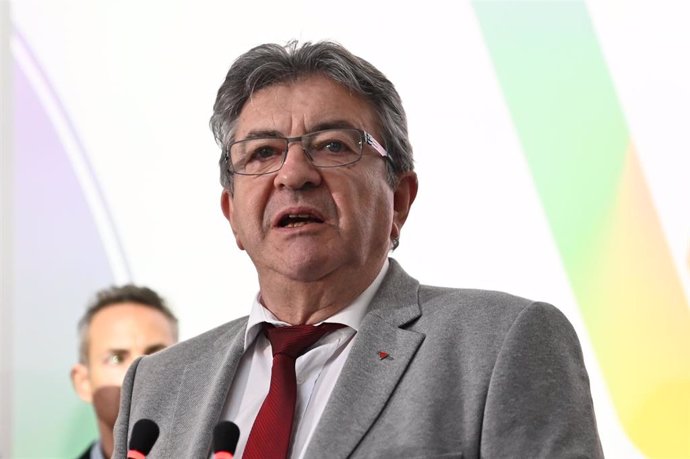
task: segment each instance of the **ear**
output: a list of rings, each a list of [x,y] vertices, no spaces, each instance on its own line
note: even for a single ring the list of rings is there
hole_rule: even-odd
[[[78,396],[85,402],[92,403],[93,397],[91,383],[89,377],[89,370],[86,365],[79,363],[72,367],[70,374],[73,386]]]
[[[416,197],[418,188],[418,182],[416,173],[412,171],[402,174],[394,191],[394,207],[393,224],[391,230],[391,238],[399,238],[401,230],[409,214],[410,209]]]
[[[244,247],[241,241],[235,228],[236,228],[234,220],[234,210],[233,197],[228,189],[223,189],[221,196],[221,208],[223,213],[225,217],[229,222],[233,232],[236,242],[237,246],[242,250],[244,250]]]

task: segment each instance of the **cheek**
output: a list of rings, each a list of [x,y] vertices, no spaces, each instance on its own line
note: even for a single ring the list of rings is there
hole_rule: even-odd
[[[235,232],[256,231],[257,226],[263,225],[263,222],[267,199],[266,193],[258,183],[256,189],[250,190],[250,192],[240,193],[236,191],[233,203],[233,210],[230,221],[232,227]]]
[[[132,361],[128,361],[116,366],[104,366],[95,371],[91,371],[91,380],[92,388],[97,389],[104,386],[115,386],[120,387],[124,379],[127,370]]]
[[[333,195],[343,223],[354,228],[361,233],[361,238],[380,238],[387,239],[390,232],[393,216],[393,193],[386,183],[382,184],[378,178],[371,178],[367,180],[363,180],[343,191]]]
[[[370,222],[370,231],[374,238],[377,239],[377,244],[386,244],[390,238],[393,225],[393,192],[387,184],[384,184],[374,191],[375,195],[371,203],[371,215],[369,215]]]

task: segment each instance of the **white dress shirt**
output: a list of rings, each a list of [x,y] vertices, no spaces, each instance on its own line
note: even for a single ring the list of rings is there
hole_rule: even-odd
[[[368,308],[369,303],[378,289],[389,266],[387,259],[380,272],[370,286],[350,305],[324,321],[347,325],[324,336],[301,356],[296,359],[297,394],[289,457],[293,459],[303,458],[305,452],[353,344],[355,335]],[[245,334],[245,348],[223,409],[221,419],[235,422],[241,431],[235,457],[240,458],[243,453],[251,428],[269,389],[273,356],[270,343],[261,331],[264,322],[280,326],[290,325],[280,321],[258,301],[258,294],[253,303]]]

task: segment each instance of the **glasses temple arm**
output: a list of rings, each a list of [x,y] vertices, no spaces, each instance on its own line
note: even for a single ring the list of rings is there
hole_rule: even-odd
[[[372,147],[375,150],[383,157],[389,157],[388,153],[384,147],[370,134],[368,132],[364,132],[366,143]]]

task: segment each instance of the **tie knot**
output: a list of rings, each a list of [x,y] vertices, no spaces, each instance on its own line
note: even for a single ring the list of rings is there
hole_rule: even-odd
[[[344,326],[343,324],[327,323],[319,326],[309,325],[301,325],[281,327],[277,327],[264,322],[263,327],[264,333],[271,343],[273,355],[281,354],[289,356],[295,359],[301,355],[311,346],[319,340],[323,336],[328,333]]]

